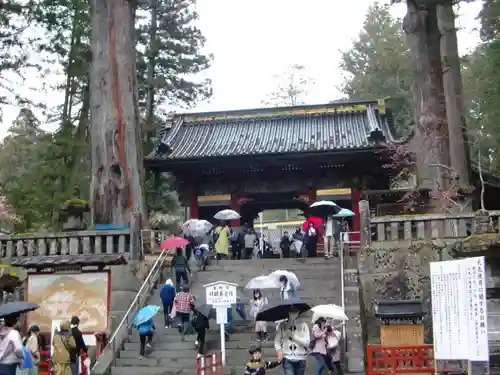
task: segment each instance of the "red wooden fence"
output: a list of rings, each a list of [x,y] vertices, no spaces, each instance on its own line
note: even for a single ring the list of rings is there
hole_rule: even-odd
[[[433,352],[433,345],[404,346],[398,347],[390,347],[367,345],[367,375],[392,374],[427,373],[435,373],[435,366]]]

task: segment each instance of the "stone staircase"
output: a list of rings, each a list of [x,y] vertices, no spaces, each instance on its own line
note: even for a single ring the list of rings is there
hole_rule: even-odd
[[[227,281],[239,284],[239,297],[247,304],[251,296],[251,291],[245,291],[243,288],[250,279],[256,276],[267,274],[277,269],[286,269],[295,273],[301,282],[298,292],[299,297],[313,306],[319,304],[330,303],[341,304],[341,265],[338,259],[326,260],[318,258],[304,261],[292,259],[277,259],[230,261],[221,261],[217,264],[210,265],[206,271],[198,273],[191,291],[198,297],[204,297],[204,284],[217,281]],[[162,316],[161,314],[154,319],[157,325],[157,332],[153,341],[153,349],[146,358],[139,359],[139,339],[136,330],[131,334],[112,369],[112,375],[150,375],[181,374],[192,375],[196,373],[196,352],[194,347],[195,335],[187,336],[184,342],[175,328],[165,329]],[[226,344],[227,366],[237,374],[241,374],[248,357],[248,348],[255,340],[252,324],[242,321],[238,314],[234,313],[235,330]],[[211,320],[211,329],[207,336],[207,353],[219,350],[219,327]],[[269,323],[270,341],[261,344],[266,358],[272,359],[275,355],[273,343],[274,335],[274,326]],[[147,303],[162,305],[157,289]],[[279,291],[266,291],[266,295],[271,302],[279,297]],[[314,359],[308,359],[307,374],[314,374]]]

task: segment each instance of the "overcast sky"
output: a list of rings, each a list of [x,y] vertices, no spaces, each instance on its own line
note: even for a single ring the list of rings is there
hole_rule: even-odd
[[[353,0],[349,1],[327,0],[198,0],[197,10],[200,16],[200,26],[207,39],[207,51],[213,53],[215,57],[212,68],[205,74],[213,80],[214,95],[208,103],[200,103],[194,110],[225,110],[258,107],[267,94],[275,88],[276,82],[274,76],[285,70],[288,65],[303,64],[315,82],[309,91],[307,102],[311,104],[325,103],[340,96],[336,88],[342,81],[342,75],[338,68],[341,50],[348,49],[362,26],[366,10],[373,0]],[[62,102],[62,94],[40,90],[44,84],[57,82],[61,77],[50,73],[43,78],[31,71],[25,84],[12,77],[13,84],[26,97],[43,102],[51,107]],[[459,47],[462,54],[471,49],[478,43],[478,25],[476,18],[482,3],[477,2],[461,5],[459,12]],[[4,122],[0,129],[0,137],[5,136],[6,131],[17,114],[17,108],[4,107]],[[393,14],[398,17],[404,17],[405,5],[393,6]],[[47,125],[46,130],[53,130],[56,125]]]

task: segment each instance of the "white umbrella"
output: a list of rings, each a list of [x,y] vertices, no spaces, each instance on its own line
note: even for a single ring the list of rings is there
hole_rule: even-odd
[[[241,218],[240,214],[237,212],[233,210],[229,209],[225,209],[218,212],[214,215],[214,218],[218,220],[236,220]]]
[[[343,308],[337,305],[333,304],[326,304],[324,305],[318,305],[312,308],[313,314],[313,322],[317,320],[318,318],[322,317],[328,319],[332,319],[344,321],[349,320],[345,313]]]
[[[297,277],[293,272],[286,270],[277,270],[268,275],[270,276],[268,277],[272,277],[279,281],[280,276],[284,276],[287,278],[288,282],[292,284],[297,289],[300,285],[299,279]]]
[[[276,278],[268,276],[259,276],[250,280],[245,287],[245,289],[260,289],[264,290],[265,289],[276,289],[280,288],[280,285]]]
[[[184,223],[182,227],[183,229],[183,234],[194,237],[202,237],[206,235],[213,227],[211,223],[206,220],[190,219]]]
[[[342,208],[335,203],[331,201],[327,201],[323,200],[322,201],[318,201],[314,203],[310,206],[310,213],[312,216],[321,217],[326,217],[338,214],[341,210]]]

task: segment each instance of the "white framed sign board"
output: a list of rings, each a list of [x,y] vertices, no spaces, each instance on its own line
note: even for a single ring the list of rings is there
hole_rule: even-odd
[[[486,277],[484,257],[475,257],[449,261],[431,262],[430,267],[434,355],[435,360],[454,360],[489,361],[486,296]]]
[[[206,303],[216,309],[216,320],[220,327],[221,354],[223,367],[226,363],[225,333],[224,325],[228,323],[228,316],[227,311],[232,305],[237,303],[237,284],[223,281],[216,282],[204,285],[206,294]]]
[[[221,281],[217,282],[204,285],[206,293],[206,303],[214,307],[221,306],[229,306],[237,303],[237,284]]]

